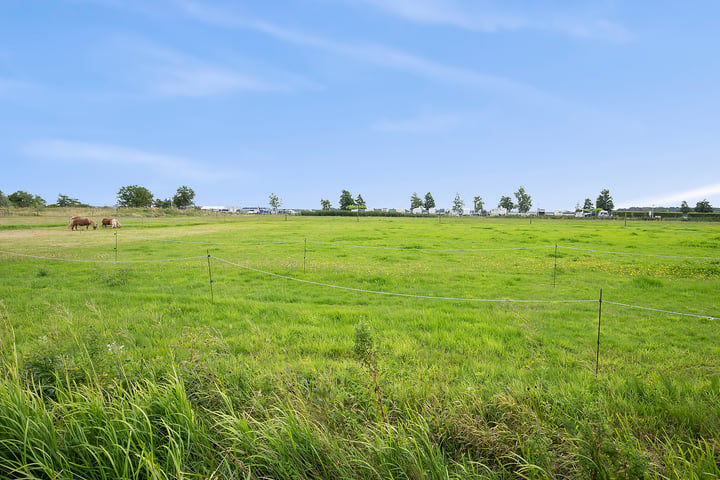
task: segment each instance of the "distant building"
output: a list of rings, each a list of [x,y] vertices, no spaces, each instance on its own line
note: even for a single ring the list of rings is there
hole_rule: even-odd
[[[498,207],[491,210],[490,209],[489,215],[492,216],[507,216],[508,212],[507,208],[502,207]]]

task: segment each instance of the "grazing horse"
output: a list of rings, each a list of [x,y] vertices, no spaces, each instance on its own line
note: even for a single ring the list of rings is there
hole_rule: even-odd
[[[89,229],[89,226],[92,225],[94,230],[98,229],[97,228],[97,224],[92,220],[85,217],[79,217],[75,216],[71,218],[71,222],[68,226],[73,230],[77,230],[79,226],[86,226],[86,229]]]
[[[120,222],[117,219],[113,218],[104,218],[103,217],[102,222],[103,227],[105,227],[109,226],[112,228],[120,228],[121,226]]]

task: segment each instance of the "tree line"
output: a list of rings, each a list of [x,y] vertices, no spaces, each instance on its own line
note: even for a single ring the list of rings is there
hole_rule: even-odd
[[[342,190],[339,200],[339,210],[359,210],[366,209],[366,203],[361,194],[359,194],[354,199],[352,195],[348,190]],[[330,201],[322,198],[320,202],[322,210],[332,210],[332,205]]]
[[[122,186],[117,193],[117,206],[121,208],[147,208],[151,207],[162,208],[187,208],[194,205],[194,201],[195,193],[192,188],[185,186],[178,187],[177,191],[173,197],[164,199],[156,198],[153,195],[147,188],[136,185]]]
[[[515,199],[509,196],[502,196],[497,204],[498,208],[504,208],[509,212],[517,208],[518,212],[522,214],[529,212],[532,206],[532,198],[522,185],[513,194]],[[348,190],[342,190],[339,201],[339,210],[366,208],[364,200],[360,194],[355,199]],[[432,192],[428,192],[421,198],[416,191],[410,197],[410,211],[420,208],[427,210],[437,207]],[[597,208],[610,211],[615,208],[608,190],[603,190],[597,200]],[[452,202],[452,211],[457,214],[462,214],[465,208],[465,202],[458,192]],[[484,212],[485,202],[481,196],[477,195],[472,199],[473,211],[478,212]],[[320,200],[322,210],[332,210],[332,203],[325,198]],[[592,204],[592,200],[586,199],[586,203]]]
[[[513,193],[514,197],[502,195],[496,207],[505,209],[510,212],[516,209],[521,215],[529,212],[532,206],[532,198],[522,185]],[[602,189],[594,203],[591,198],[585,198],[582,206],[579,201],[575,208],[575,212],[591,212],[606,211],[610,213],[615,210],[614,201],[608,189]],[[354,198],[348,190],[342,190],[338,203],[340,210],[366,209],[366,204],[361,194]],[[432,192],[428,192],[421,198],[416,191],[410,197],[410,211],[420,208],[427,210],[437,207]],[[695,209],[691,209],[686,200],[682,202],[680,209],[685,215],[694,210],[699,213],[712,213],[714,209],[708,200],[705,199],[696,203]],[[450,207],[454,213],[462,214],[465,207],[465,202],[457,192]],[[481,196],[477,195],[473,197],[472,205],[475,212],[485,212],[485,202]],[[329,210],[333,208],[330,200],[322,198],[320,202],[322,210]]]
[[[164,199],[156,198],[147,188],[135,185],[121,187],[117,193],[117,206],[123,208],[148,208],[152,207],[161,208],[187,208],[193,206],[195,194],[192,188],[185,186],[179,187],[173,197]],[[64,207],[92,207],[87,204],[63,194],[59,194],[56,203],[48,205],[45,199],[39,196],[19,190],[7,196],[0,190],[0,208],[14,207],[19,208]]]
[[[165,199],[157,198],[145,187],[134,185],[120,187],[117,193],[117,206],[121,208],[188,208],[194,206],[195,191],[185,185],[178,187],[174,196]],[[60,193],[55,203],[50,205],[40,196],[19,190],[7,196],[0,190],[0,208],[87,207],[92,206]],[[532,198],[521,185],[514,194],[515,199],[509,196],[501,196],[497,206],[505,209],[509,212],[515,209],[522,214],[529,212],[532,205]],[[581,206],[578,201],[575,208],[575,212],[588,212],[604,210],[610,213],[615,209],[613,200],[608,189],[603,189],[594,203],[590,198],[586,198]],[[348,190],[343,189],[338,202],[340,210],[362,210],[367,208],[364,198],[359,193],[355,198]],[[410,197],[410,211],[420,208],[428,210],[436,207],[436,203],[430,191],[422,198],[414,191]],[[715,210],[706,198],[697,202],[693,209],[686,201],[682,202],[679,208],[682,213],[686,215],[692,211],[700,213],[711,213]],[[452,211],[458,214],[464,213],[465,202],[457,192],[452,202]],[[481,196],[475,195],[472,203],[474,212],[484,212],[485,202]],[[276,212],[283,202],[272,192],[269,197],[269,203]],[[327,199],[320,200],[322,210],[332,210],[332,203]]]

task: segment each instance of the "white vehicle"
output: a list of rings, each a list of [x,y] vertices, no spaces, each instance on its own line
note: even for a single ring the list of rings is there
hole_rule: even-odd
[[[608,211],[604,210],[601,210],[598,214],[599,217],[608,217],[610,216]]]

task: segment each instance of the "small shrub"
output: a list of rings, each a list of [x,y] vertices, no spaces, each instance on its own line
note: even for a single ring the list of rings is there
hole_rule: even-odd
[[[382,392],[378,382],[378,372],[377,353],[374,347],[373,337],[367,324],[361,321],[356,327],[355,332],[355,338],[353,352],[358,360],[367,370],[373,382],[377,406],[382,419],[386,421],[384,409]]]

